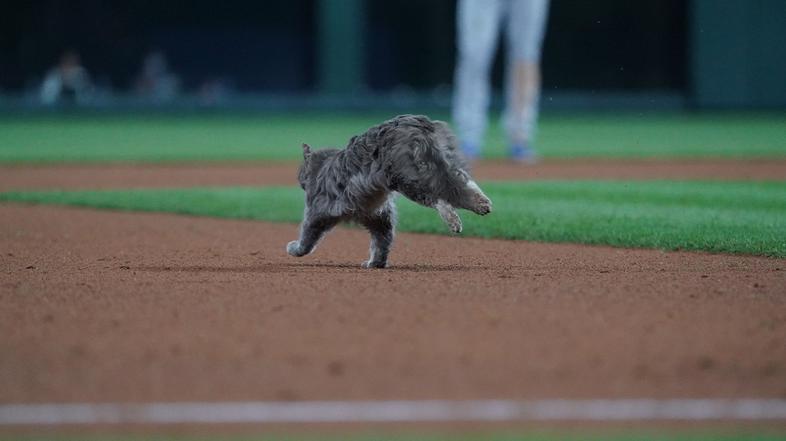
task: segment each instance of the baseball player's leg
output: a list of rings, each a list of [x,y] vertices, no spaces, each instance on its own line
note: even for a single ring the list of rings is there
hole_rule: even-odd
[[[535,154],[531,147],[537,122],[541,82],[540,71],[540,61],[541,49],[548,12],[549,0],[512,0],[507,26],[507,36],[508,50],[506,68],[506,106],[503,116],[503,122],[511,148],[511,156],[515,159],[527,162],[535,161]]]
[[[458,58],[456,66],[454,84],[455,90],[453,104],[453,119],[457,126],[457,131],[465,154],[472,159],[478,156],[486,127],[490,90],[489,71],[497,43],[502,12],[502,0],[459,0],[457,7],[457,38]]]

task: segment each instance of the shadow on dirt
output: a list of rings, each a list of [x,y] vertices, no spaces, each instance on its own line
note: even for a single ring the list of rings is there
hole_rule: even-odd
[[[354,273],[371,274],[405,272],[453,272],[476,271],[487,271],[494,268],[487,266],[417,264],[393,265],[384,269],[363,269],[360,264],[350,263],[294,263],[265,263],[253,265],[230,266],[214,265],[190,265],[180,266],[176,265],[121,267],[119,269],[158,273],[162,272],[211,273],[296,273],[300,272],[319,273]]]

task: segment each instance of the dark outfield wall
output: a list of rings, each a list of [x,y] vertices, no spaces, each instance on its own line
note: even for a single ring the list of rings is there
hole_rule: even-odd
[[[238,90],[292,93],[322,91],[344,93],[359,90],[387,91],[404,86],[421,92],[451,85],[455,53],[455,0],[222,0],[159,1],[147,0],[5,0],[0,18],[0,91],[17,91],[33,87],[66,47],[78,49],[87,67],[99,81],[120,91],[131,87],[145,53],[155,48],[166,52],[175,71],[183,78],[186,88],[193,90],[206,81],[218,79]],[[593,93],[610,91],[678,93],[699,106],[786,106],[786,22],[786,0],[552,0],[543,64],[546,88],[564,91],[577,90]],[[501,84],[502,58],[498,57],[493,74],[497,85]]]
[[[735,107],[780,108],[786,107],[786,0],[694,0],[691,5],[692,22],[690,42],[692,48],[690,66],[690,88],[694,104],[699,107]]]
[[[192,85],[209,76],[229,77],[240,89],[297,91],[313,89],[322,83],[322,70],[339,63],[352,64],[348,55],[366,59],[359,76],[361,82],[378,91],[404,85],[426,90],[453,81],[455,0],[282,0],[278,1],[198,0],[182,1],[6,0],[0,18],[0,84],[7,89],[17,89],[46,70],[66,47],[78,48],[91,71],[120,88],[129,87],[146,51],[159,47],[166,51],[175,69]],[[625,0],[554,0],[544,58],[547,85],[564,88],[623,89],[681,89],[685,83],[685,1],[679,0],[632,2]],[[500,79],[500,62],[495,75]],[[336,29],[323,29],[332,23]],[[331,37],[339,41],[326,44]]]

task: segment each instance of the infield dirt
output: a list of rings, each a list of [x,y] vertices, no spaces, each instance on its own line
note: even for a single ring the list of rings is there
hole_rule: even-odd
[[[363,270],[359,266],[367,251],[367,235],[360,230],[341,228],[333,232],[314,254],[299,260],[285,255],[284,244],[296,235],[296,226],[158,214],[104,212],[82,209],[6,204],[0,206],[0,266],[2,273],[0,291],[0,402],[132,401],[488,398],[719,397],[785,397],[786,385],[786,263],[779,259],[400,234],[388,270]]]

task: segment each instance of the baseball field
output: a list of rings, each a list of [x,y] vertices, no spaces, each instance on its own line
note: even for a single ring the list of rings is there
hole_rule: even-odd
[[[297,259],[286,254],[285,244],[297,237],[304,199],[295,177],[302,143],[335,147],[394,114],[289,113],[125,115],[70,114],[0,115],[0,439],[196,439],[519,440],[593,439],[786,440],[786,123],[782,113],[717,113],[548,114],[542,121],[537,146],[543,161],[530,167],[505,162],[501,130],[492,126],[485,159],[473,166],[473,174],[494,203],[494,212],[482,218],[463,211],[464,233],[452,236],[434,211],[399,198],[399,230],[387,270],[361,269],[368,252],[368,234],[356,226],[342,226],[331,232],[312,255]]]

